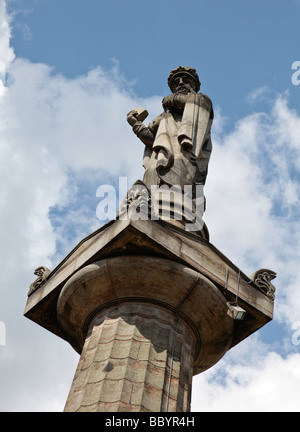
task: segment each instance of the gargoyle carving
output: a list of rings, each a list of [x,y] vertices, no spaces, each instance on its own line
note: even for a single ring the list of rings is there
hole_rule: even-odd
[[[275,290],[276,290],[274,286],[271,282],[275,277],[276,279],[276,274],[274,271],[266,269],[261,269],[252,274],[250,277],[253,283],[271,299],[274,300],[275,298]]]
[[[51,272],[48,268],[44,266],[41,266],[36,269],[35,268],[34,274],[37,275],[37,279],[30,285],[30,288],[28,292],[28,297],[46,281],[46,279]]]

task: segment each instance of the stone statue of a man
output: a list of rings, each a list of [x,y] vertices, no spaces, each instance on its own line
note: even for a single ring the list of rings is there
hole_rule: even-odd
[[[127,116],[127,120],[136,135],[145,145],[143,164],[145,170],[143,182],[149,189],[152,185],[165,186],[179,185],[182,189],[185,185],[192,185],[192,199],[196,198],[196,186],[205,184],[212,145],[210,133],[213,117],[213,110],[212,103],[209,97],[199,92],[200,82],[196,70],[189,67],[180,66],[171,72],[168,79],[168,84],[173,94],[165,97],[162,102],[164,112],[154,119],[147,127],[139,120],[139,113],[135,110],[130,111]]]

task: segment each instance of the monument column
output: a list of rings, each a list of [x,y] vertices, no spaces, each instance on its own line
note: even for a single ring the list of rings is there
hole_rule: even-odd
[[[116,218],[85,238],[51,271],[42,265],[35,270],[37,278],[30,286],[25,311],[25,316],[67,341],[81,356],[64,411],[112,411],[185,412],[190,410],[192,377],[212,367],[233,347],[273,319],[275,288],[271,282],[276,276],[275,272],[266,268],[260,269],[248,277],[209,241],[209,232],[202,218],[205,207],[204,187],[212,148],[211,129],[214,114],[211,99],[199,91],[201,82],[195,69],[181,66],[169,73],[168,83],[172,93],[162,100],[164,111],[145,127],[143,122],[149,114],[145,109],[136,108],[128,113],[127,120],[135,133],[145,146],[143,164],[145,171],[143,181],[138,180],[128,191],[121,204]]]
[[[207,369],[208,364],[216,362],[227,351],[232,339],[233,320],[227,314],[226,299],[210,281],[199,273],[175,261],[158,257],[144,256],[123,256],[101,260],[84,267],[78,271],[67,281],[62,289],[57,302],[57,317],[66,337],[74,347],[78,347],[81,356],[66,405],[65,411],[111,411],[186,412],[190,410],[192,378],[195,370]],[[211,340],[217,344],[211,350]]]
[[[86,238],[49,274],[47,279],[30,293],[26,307],[25,316],[67,341],[79,354],[80,358],[65,408],[66,411],[122,411],[177,412],[190,410],[191,385],[192,376],[207,370],[219,361],[227,351],[272,319],[274,303],[274,288],[270,281],[275,275],[266,269],[259,270],[249,278],[242,273],[212,245],[175,227],[164,226],[154,221],[123,221],[119,220],[102,228]],[[236,300],[246,313],[242,321],[230,311]]]
[[[190,409],[194,346],[195,342],[191,331],[183,320],[178,320],[172,312],[155,305],[132,302],[114,306],[98,313],[91,322],[81,356],[66,405],[65,411],[76,412],[80,411],[129,412],[139,411],[154,412],[166,411],[173,412],[184,412]]]

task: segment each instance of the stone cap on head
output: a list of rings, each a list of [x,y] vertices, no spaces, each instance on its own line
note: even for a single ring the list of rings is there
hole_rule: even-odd
[[[199,77],[195,69],[189,67],[180,66],[170,72],[168,79],[168,84],[172,92],[173,92],[173,80],[179,75],[185,74],[186,75],[190,76],[194,81],[196,85],[196,91],[197,93],[200,89],[201,83],[199,79]]]

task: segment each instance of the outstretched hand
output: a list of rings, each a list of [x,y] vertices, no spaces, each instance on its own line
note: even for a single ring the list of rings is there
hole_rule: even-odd
[[[136,110],[131,110],[127,115],[127,122],[132,126],[134,126],[137,121],[138,121],[137,117],[138,113]]]

